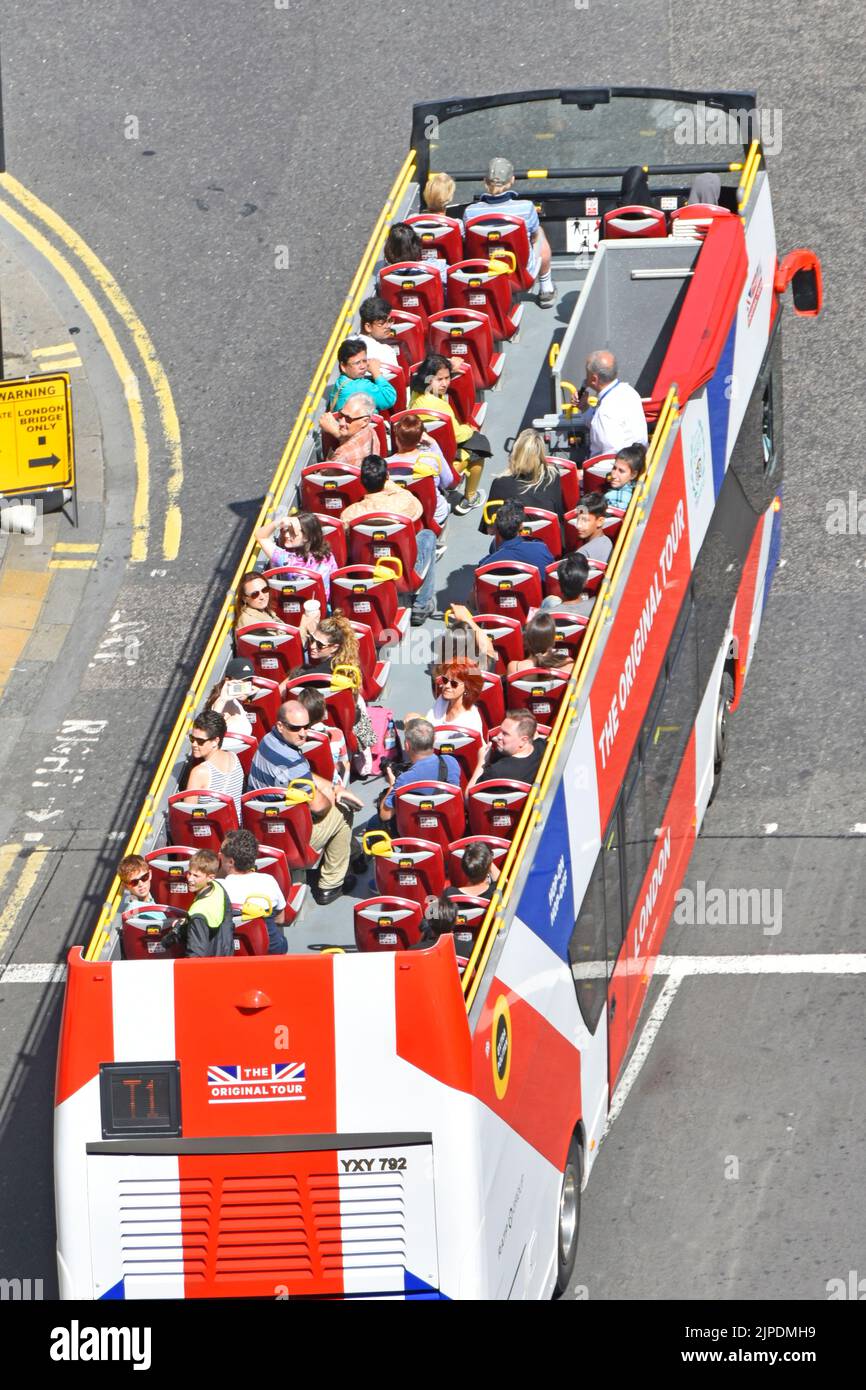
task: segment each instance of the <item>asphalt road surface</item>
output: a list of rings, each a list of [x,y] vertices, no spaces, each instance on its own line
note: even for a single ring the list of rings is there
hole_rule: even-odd
[[[34,776],[64,719],[102,721],[99,746],[80,784],[59,786],[41,843],[45,863],[5,945],[14,963],[61,961],[69,944],[86,938],[182,691],[374,221],[406,150],[413,99],[586,82],[757,89],[779,147],[769,166],[780,249],[808,245],[822,255],[828,304],[820,321],[786,323],[786,524],[783,555],[744,703],[735,719],[723,786],[694,855],[687,883],[780,892],[781,915],[734,927],[671,926],[665,950],[692,958],[860,950],[864,872],[861,709],[866,548],[860,534],[828,535],[826,501],[860,489],[863,222],[856,188],[864,113],[862,12],[853,4],[669,4],[660,0],[557,0],[539,13],[511,0],[480,4],[358,6],[305,0],[156,7],[92,0],[7,0],[3,74],[8,169],[78,231],[111,271],[146,327],[173,391],[183,437],[182,540],[177,560],[160,561],[171,459],[156,446],[151,454],[151,554],[146,565],[100,567],[81,591],[79,651],[48,693],[11,682],[0,713],[5,761],[2,840],[22,841],[40,804]],[[862,1267],[866,1219],[862,1202],[864,980],[801,968],[786,974],[733,974],[722,965],[684,978],[598,1159],[584,1202],[575,1297],[824,1299],[828,1280]],[[50,1102],[60,991],[51,986],[0,983],[0,1275],[54,1280]],[[107,672],[90,664],[119,605],[139,621],[136,661]],[[119,544],[133,506],[128,471],[117,464]]]

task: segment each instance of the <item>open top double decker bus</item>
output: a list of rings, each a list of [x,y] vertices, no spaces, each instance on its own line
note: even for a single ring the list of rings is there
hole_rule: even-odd
[[[405,272],[394,332],[412,331],[423,354],[441,323],[453,353],[472,355],[471,332],[484,338],[464,417],[483,421],[499,472],[509,438],[539,420],[573,505],[594,476],[590,460],[579,475],[567,450],[569,383],[581,383],[588,352],[607,347],[642,398],[651,436],[646,470],[624,515],[569,677],[555,687],[530,674],[523,700],[551,732],[533,784],[496,790],[470,808],[437,783],[421,788],[413,846],[427,842],[453,884],[455,846],[468,836],[501,842],[501,870],[490,904],[468,899],[457,931],[413,951],[420,863],[411,848],[394,854],[400,894],[379,893],[371,875],[326,909],[305,900],[303,843],[291,858],[289,954],[269,957],[239,925],[233,959],[175,959],[160,950],[161,928],[145,928],[133,950],[115,882],[89,945],[70,952],[56,1086],[55,1157],[59,1277],[63,1298],[225,1297],[542,1298],[565,1289],[574,1265],[581,1200],[691,849],[721,771],[728,714],[740,701],[780,545],[782,296],[790,283],[797,314],[820,311],[820,265],[807,250],[778,258],[768,177],[750,126],[755,94],[594,88],[433,102],[415,107],[411,150],[384,205],[261,510],[260,523],[297,505],[305,471],[322,457],[314,422],[341,343],[374,284],[388,227],[417,213],[430,171],[445,170],[457,181],[457,206],[422,223],[424,254],[450,241],[449,266],[472,262],[465,280],[478,297],[460,311],[448,274],[445,308],[415,314],[422,268]],[[233,589],[257,553],[250,540],[127,847],[163,864],[164,917],[184,850],[172,845],[168,803],[187,769],[186,736],[208,690],[233,654]],[[554,312],[536,304],[508,218],[493,217],[481,258],[459,219],[495,155],[512,161],[520,191],[535,199],[553,251]],[[370,584],[400,587],[371,564],[357,585],[372,628],[363,670],[399,715],[429,705],[429,676],[420,631],[374,627]],[[453,517],[437,573],[439,605],[471,599],[473,568],[487,546],[474,513]],[[526,615],[512,574],[496,583],[489,611],[518,637]],[[517,695],[499,667],[486,679],[488,728]],[[648,173],[649,202],[622,211],[620,180],[636,164]],[[722,179],[717,205],[686,205],[694,175],[710,171]],[[708,112],[738,137],[727,146],[702,143]],[[205,797],[191,811],[206,839],[222,831]],[[509,277],[504,318],[484,286]],[[333,522],[345,499],[324,497],[319,510]]]

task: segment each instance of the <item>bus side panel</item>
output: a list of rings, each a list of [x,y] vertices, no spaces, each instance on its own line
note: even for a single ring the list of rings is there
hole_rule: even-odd
[[[59,1293],[61,1300],[90,1300],[95,1295],[91,1248],[90,1208],[86,1146],[90,1138],[101,1133],[99,1078],[95,1075],[84,1085],[78,1087],[56,1106],[54,1118],[54,1175]]]
[[[729,457],[735,445],[756,377],[767,349],[773,300],[773,282],[777,259],[776,241],[769,183],[766,173],[760,172],[756,182],[746,227],[746,248],[749,260],[745,291],[741,297],[737,312],[731,380],[729,384],[730,404],[727,451]]]
[[[771,510],[756,527],[744,565],[734,610],[733,625],[733,637],[737,659],[737,675],[732,710],[739,706],[756,637],[756,605],[758,609],[757,624],[760,624],[762,594],[759,590],[759,577],[762,561],[765,569],[772,529],[767,523],[767,515],[772,517]]]

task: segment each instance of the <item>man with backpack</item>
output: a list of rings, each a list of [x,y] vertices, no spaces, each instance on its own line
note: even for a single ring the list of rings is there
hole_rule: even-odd
[[[415,782],[445,782],[460,786],[460,773],[457,761],[450,755],[437,754],[434,749],[435,733],[433,725],[425,719],[410,720],[404,731],[403,740],[408,767],[397,775],[390,764],[386,765],[385,773],[390,787],[379,800],[379,817],[384,824],[394,817],[394,793],[403,786]]]

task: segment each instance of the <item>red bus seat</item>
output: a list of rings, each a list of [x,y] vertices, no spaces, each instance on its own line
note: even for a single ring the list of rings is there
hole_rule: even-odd
[[[475,730],[461,726],[444,724],[436,727],[434,731],[434,749],[438,754],[452,756],[459,765],[462,787],[464,791],[476,768],[482,745],[481,735]]]
[[[466,878],[463,866],[463,857],[466,849],[470,844],[483,843],[488,845],[492,851],[494,864],[500,868],[510,848],[510,839],[480,835],[471,835],[454,842],[449,849],[446,862],[446,869],[449,882],[454,888],[463,888],[466,884]]]
[[[475,587],[476,612],[516,618],[523,624],[527,622],[530,610],[539,607],[542,599],[541,584],[537,567],[520,562],[496,562],[494,554],[489,563],[476,570]]]
[[[153,904],[140,904],[127,909],[121,916],[121,943],[123,958],[127,960],[172,959],[183,956],[184,952],[181,943],[163,944],[164,937],[185,914],[181,909],[164,906],[155,908]]]
[[[566,610],[551,613],[556,627],[555,644],[567,650],[574,660],[582,643],[589,618]]]
[[[463,255],[463,228],[460,219],[437,213],[424,212],[410,215],[404,220],[413,227],[422,244],[422,259],[443,259],[451,265],[461,260]]]
[[[734,215],[728,209],[718,205],[708,204],[692,204],[676,209],[669,214],[670,231],[671,235],[702,240],[712,222],[718,218],[728,218]]]
[[[493,210],[472,218],[466,223],[464,231],[464,253],[467,258],[489,259],[498,257],[507,261],[509,265],[509,278],[516,290],[528,290],[533,286],[536,277],[530,270],[531,247],[526,223],[520,217]]]
[[[467,309],[448,309],[431,315],[429,322],[429,334],[432,351],[448,358],[455,356],[470,363],[476,389],[489,389],[497,384],[505,362],[504,353],[495,351],[491,321],[486,314]]]
[[[520,620],[497,614],[479,614],[473,621],[482,630],[492,643],[496,651],[496,674],[504,677],[508,662],[523,659],[523,626]]]
[[[382,375],[394,388],[396,395],[395,405],[388,410],[382,410],[381,414],[385,419],[389,419],[393,410],[403,410],[408,405],[408,376],[406,367],[401,363],[395,365],[382,362]],[[375,353],[370,352],[369,356],[374,357]]]
[[[276,880],[288,904],[293,887],[302,885],[293,885],[291,879],[291,873],[284,850],[276,844],[259,845],[255,866],[257,872],[271,874]]]
[[[508,274],[503,272],[503,261],[464,260],[449,268],[446,298],[448,309],[470,309],[486,314],[490,321],[494,337],[499,340],[512,338],[519,326],[523,311],[523,304],[512,305],[512,286]]]
[[[445,888],[445,867],[442,847],[434,841],[410,837],[390,838],[383,835],[375,843],[371,843],[369,851],[372,855],[377,893],[381,895],[397,895],[418,902],[424,910],[429,897],[438,897]]]
[[[441,528],[435,520],[434,514],[437,502],[437,489],[436,478],[433,472],[416,473],[412,464],[398,460],[388,460],[387,465],[391,478],[418,499],[423,508],[422,517],[416,524],[416,529],[424,528],[433,530],[436,535],[440,534]]]
[[[323,614],[327,611],[327,600],[321,575],[311,570],[279,567],[265,571],[263,576],[267,581],[273,594],[272,605],[279,617],[288,625],[298,627],[301,621],[304,603],[309,600],[318,600]]]
[[[295,800],[291,799],[292,783],[288,788],[268,788],[245,793],[241,798],[243,826],[253,833],[260,847],[264,848],[273,842],[284,852],[288,867],[295,869],[313,868],[319,856],[311,846],[312,824],[309,799]]]
[[[271,624],[263,622],[251,624],[237,630],[235,636],[235,648],[238,656],[248,658],[254,667],[257,675],[279,683],[291,671],[303,663],[303,650],[300,638],[295,627],[276,632]]]
[[[608,477],[616,453],[608,453],[591,457],[584,463],[582,473],[582,494],[593,491],[605,491],[609,486]]]
[[[396,582],[392,575],[371,565],[347,565],[331,573],[331,610],[342,612],[348,619],[368,625],[377,646],[385,645],[402,639],[408,629],[409,609],[398,606],[398,594]]]
[[[491,778],[475,785],[466,796],[470,835],[512,839],[530,791],[529,784],[507,779]]]
[[[361,500],[366,494],[360,479],[360,465],[334,461],[309,465],[301,471],[301,501],[303,510],[337,517],[349,505]]]
[[[474,375],[469,362],[459,361],[458,366],[451,366],[452,375],[448,390],[448,399],[459,421],[477,430],[481,429],[487,410],[487,402],[477,401]]]
[[[348,562],[348,558],[344,528],[336,515],[328,516],[323,513],[315,513],[320,523],[324,539],[329,546],[338,567],[343,566]]]
[[[244,779],[248,776],[258,745],[258,741],[254,736],[237,733],[228,732],[224,738],[221,746],[222,750],[235,753],[239,760],[243,771]]]
[[[285,684],[286,699],[305,687],[310,687],[318,691],[323,697],[326,708],[326,722],[332,724],[342,732],[345,738],[349,755],[353,755],[358,749],[357,739],[354,733],[354,726],[357,720],[354,692],[350,687],[332,684],[332,676],[327,673],[311,673],[299,675]]]
[[[392,332],[390,343],[397,350],[400,362],[410,374],[414,364],[420,362],[425,355],[426,341],[426,323],[417,314],[392,309],[390,319]]]
[[[257,676],[252,679],[252,694],[240,701],[253,723],[253,736],[257,743],[271,730],[276,722],[280,701],[280,686],[278,682],[261,676]]]
[[[374,565],[384,557],[394,557],[400,560],[402,575],[396,582],[399,591],[414,592],[421,586],[424,576],[416,572],[417,555],[416,530],[413,522],[405,516],[384,512],[368,513],[351,521],[348,528],[348,547],[352,564]]]
[[[197,850],[211,850],[218,853],[223,838],[228,832],[239,828],[234,799],[229,794],[190,790],[170,795],[168,803],[168,831],[172,844],[190,846]]]
[[[457,917],[453,933],[458,956],[468,958],[475,943],[482,922],[489,906],[489,900],[467,893],[452,894],[451,901],[457,906]],[[468,943],[469,949],[463,949]]]
[[[465,829],[465,812],[462,788],[445,782],[421,782],[407,783],[393,794],[398,836],[434,841],[446,853],[452,841],[463,836]]]
[[[482,673],[483,686],[477,702],[477,706],[481,714],[486,732],[493,727],[500,725],[505,716],[505,707],[502,678],[493,672]]]
[[[368,624],[349,619],[358,641],[362,678],[361,690],[364,698],[368,703],[377,700],[384,690],[388,680],[391,662],[378,660],[372,629]]]
[[[588,559],[589,574],[583,591],[585,595],[590,596],[597,593],[607,567],[607,563],[592,559]],[[561,598],[561,591],[558,575],[559,560],[546,568],[545,595]]]
[[[550,456],[546,459],[546,463],[555,465],[559,473],[564,512],[568,512],[577,506],[580,498],[580,476],[577,464],[571,459]]]
[[[506,703],[509,709],[527,709],[540,721],[552,725],[566,693],[570,673],[565,674],[544,668],[527,668],[506,678]]]
[[[526,506],[525,511],[525,519],[520,530],[521,537],[543,542],[555,557],[562,557],[562,533],[559,518],[555,513],[541,508]]]
[[[417,902],[408,898],[393,896],[384,896],[364,900],[354,905],[354,931],[357,948],[361,952],[406,950],[421,939],[422,906]]]
[[[311,771],[330,783],[334,776],[334,760],[329,736],[326,731],[309,729],[305,740],[300,746],[299,750],[309,763]]]
[[[260,917],[246,920],[238,914],[234,919],[233,938],[234,956],[264,956],[268,954],[269,942],[268,930],[264,920]]]
[[[377,276],[378,293],[395,309],[411,312],[419,318],[426,331],[429,317],[444,308],[444,288],[438,269],[421,262],[402,262],[382,267]]]
[[[608,240],[634,238],[663,238],[667,236],[667,222],[665,213],[657,209],[642,205],[629,205],[613,209],[603,216],[603,237]]]
[[[150,852],[144,856],[151,869],[151,894],[157,903],[186,910],[195,896],[195,892],[189,889],[186,878],[187,863],[195,850],[191,845],[170,845]]]

